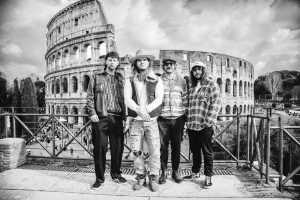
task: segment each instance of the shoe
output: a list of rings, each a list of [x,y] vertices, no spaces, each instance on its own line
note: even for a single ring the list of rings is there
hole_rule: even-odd
[[[178,172],[179,171],[173,171],[172,173],[172,177],[176,183],[180,183],[184,180],[183,179]]]
[[[158,189],[158,185],[156,181],[156,176],[154,175],[149,175],[149,186],[151,191],[156,192]]]
[[[118,176],[112,178],[112,179],[114,182],[123,184],[127,182],[127,180],[119,174],[120,175],[116,175]]]
[[[189,175],[182,177],[185,179],[196,179],[200,178],[200,173],[193,173]]]
[[[208,186],[212,186],[211,177],[212,176],[207,176],[205,177],[204,186],[210,187]]]
[[[165,172],[162,172],[159,178],[159,184],[162,184],[166,183],[167,175],[166,176]]]
[[[145,182],[145,177],[147,177],[143,174],[138,174],[136,178],[134,178],[138,181],[133,185],[133,189],[136,190],[140,190],[143,186]]]
[[[96,180],[94,184],[92,184],[91,188],[95,190],[99,189],[102,184],[99,180]]]

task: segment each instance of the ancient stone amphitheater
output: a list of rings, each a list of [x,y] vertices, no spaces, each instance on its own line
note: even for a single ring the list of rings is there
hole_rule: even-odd
[[[47,41],[47,51],[45,57],[47,64],[47,71],[44,78],[46,83],[46,113],[63,114],[86,114],[86,92],[91,75],[96,71],[102,71],[104,67],[104,57],[106,53],[113,50],[118,51],[114,38],[115,36],[114,26],[108,22],[101,3],[97,0],[80,0],[68,6],[57,13],[51,18],[47,25],[48,31],[46,35]],[[221,89],[222,103],[221,114],[233,114],[240,110],[247,113],[254,103],[253,86],[253,81],[254,69],[252,64],[245,60],[227,55],[207,52],[176,50],[160,50],[160,59],[154,62],[153,68],[157,73],[161,73],[161,58],[166,55],[171,55],[175,57],[178,62],[178,69],[181,74],[187,75],[190,67],[190,63],[200,60],[205,62],[208,66],[213,78],[219,85]],[[81,124],[86,122],[88,118],[82,117],[71,116],[61,118],[72,124]],[[129,57],[126,56],[121,59],[121,66],[120,70],[126,74],[126,69],[130,68],[129,62]]]

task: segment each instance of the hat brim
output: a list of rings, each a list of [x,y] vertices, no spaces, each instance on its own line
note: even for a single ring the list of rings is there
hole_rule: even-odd
[[[170,59],[171,58],[166,58],[165,60],[164,58],[162,62],[164,63],[168,61],[171,61],[172,63],[176,63],[176,60]]]
[[[142,58],[147,58],[151,61],[153,61],[155,58],[155,56],[151,55],[140,55],[130,58],[130,62],[133,63],[137,60],[135,59]]]

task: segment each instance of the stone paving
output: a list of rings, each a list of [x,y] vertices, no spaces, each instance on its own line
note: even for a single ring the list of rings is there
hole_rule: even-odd
[[[159,191],[155,192],[151,192],[147,186],[138,191],[133,191],[132,187],[135,181],[135,176],[131,174],[124,174],[124,176],[129,182],[125,184],[118,184],[112,181],[108,173],[106,173],[106,180],[104,185],[98,190],[93,190],[89,187],[93,182],[95,178],[93,173],[66,171],[40,170],[26,169],[19,168],[5,171],[0,174],[0,200],[10,199],[29,200],[36,200],[41,199],[45,200],[64,199],[82,199],[86,200],[91,199],[121,199],[125,200],[130,199],[134,200],[139,199],[144,200],[157,200],[162,199],[166,200],[173,199],[187,199],[191,200],[196,199],[241,199],[245,200],[250,199],[270,199],[274,200],[279,199],[296,199],[295,194],[287,192],[280,193],[276,188],[275,183],[266,184],[261,180],[256,172],[243,170],[227,166],[232,175],[215,175],[213,178],[213,186],[207,189],[203,187],[204,176],[201,176],[199,180],[193,180],[185,181],[180,184],[175,183],[169,176],[166,184],[159,186]]]

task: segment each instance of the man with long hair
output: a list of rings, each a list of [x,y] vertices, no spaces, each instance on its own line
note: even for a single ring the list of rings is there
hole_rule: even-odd
[[[212,186],[211,176],[213,175],[213,158],[212,141],[212,137],[215,131],[217,119],[221,104],[219,87],[208,75],[207,69],[205,64],[199,61],[192,64],[190,73],[191,81],[191,87],[188,93],[188,103],[187,107],[188,111],[187,118],[187,123],[186,123],[189,140],[190,148],[193,155],[193,159],[192,174],[183,178],[198,178],[201,176],[199,174],[202,160],[201,156],[201,152],[203,153],[204,161],[204,173],[205,177],[204,182],[204,186]]]
[[[157,191],[158,187],[157,182],[157,178],[159,174],[160,164],[160,140],[157,119],[161,112],[160,106],[163,98],[163,85],[162,81],[151,69],[151,64],[154,59],[154,56],[149,54],[144,53],[140,50],[138,50],[135,57],[131,58],[130,60],[133,65],[133,76],[127,79],[126,78],[124,92],[125,90],[125,101],[128,108],[128,114],[131,139],[130,137],[131,146],[134,156],[134,164],[137,176],[136,178],[137,182],[134,184],[133,189],[137,190],[141,189],[145,181],[146,174],[145,171],[145,157],[143,151],[144,138],[145,139],[149,153],[149,186],[151,191]]]
[[[158,118],[158,122],[161,140],[161,174],[159,179],[159,183],[162,184],[166,183],[167,175],[168,153],[168,148],[170,143],[171,149],[172,175],[172,177],[176,183],[181,183],[183,180],[178,171],[180,162],[181,140],[183,130],[186,117],[185,112],[185,108],[183,104],[184,97],[186,97],[187,89],[186,80],[182,77],[176,72],[176,60],[172,57],[164,57],[162,69],[163,67],[164,72],[161,77],[163,81],[164,87],[164,96],[162,106],[162,115]]]
[[[111,159],[111,171],[110,173],[112,180],[118,183],[127,183],[126,179],[121,176],[121,170],[120,172],[123,151],[124,149],[124,145],[123,120],[125,120],[125,110],[123,84],[123,76],[115,70],[119,67],[119,56],[117,52],[111,51],[105,55],[105,68],[103,72],[98,73],[94,73],[90,80],[87,92],[87,106],[89,115],[92,121],[92,135],[93,153],[95,168],[96,180],[91,189],[98,189],[104,183],[105,179],[104,175],[106,162],[106,155],[108,148],[108,139],[110,143]]]

